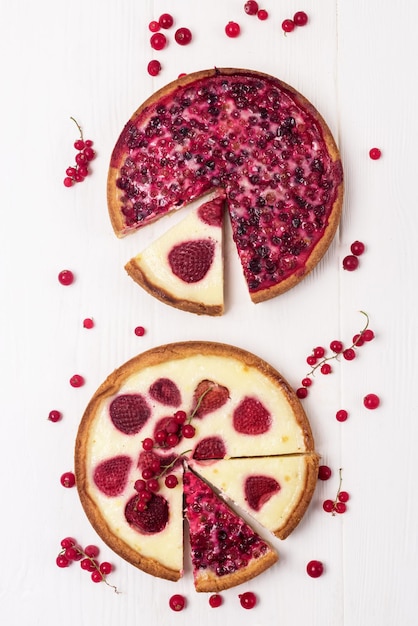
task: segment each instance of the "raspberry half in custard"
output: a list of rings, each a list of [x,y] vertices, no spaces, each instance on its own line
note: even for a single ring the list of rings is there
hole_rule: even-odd
[[[252,302],[261,302],[284,292],[298,283],[314,268],[327,250],[339,223],[343,197],[343,172],[338,148],[326,123],[311,103],[293,88],[272,76],[250,70],[223,68],[189,74],[162,88],[141,105],[125,126],[112,152],[108,180],[108,207],[113,226],[117,236],[123,236],[215,190],[222,190],[225,195],[234,239]]]

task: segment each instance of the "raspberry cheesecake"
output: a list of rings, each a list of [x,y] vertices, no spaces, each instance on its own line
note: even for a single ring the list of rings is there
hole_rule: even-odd
[[[190,214],[170,229],[146,249],[128,262],[125,268],[129,275],[150,294],[165,303],[177,308],[197,314],[222,315],[224,311],[223,284],[223,259],[222,234],[224,197],[220,196],[207,201],[192,210]]]
[[[280,501],[266,520],[266,529],[279,533],[280,528],[295,526],[307,508],[315,487],[314,466],[314,444],[309,422],[300,402],[283,377],[270,365],[255,355],[236,347],[219,343],[197,341],[168,344],[146,351],[126,363],[110,375],[93,396],[85,411],[79,427],[75,450],[76,480],[81,502],[90,521],[103,540],[124,559],[148,573],[171,580],[179,579],[183,572],[183,487],[196,489],[199,482],[190,478],[189,466],[209,482],[213,475],[213,483],[245,509],[247,505],[233,493],[229,494],[217,477],[228,476],[228,463],[237,464],[245,494],[251,493],[251,502]],[[204,584],[196,581],[197,589],[216,590],[241,582],[274,562],[271,548],[263,547],[257,537],[257,550],[249,561],[236,555],[234,568],[241,570],[234,575],[216,567],[224,560],[226,552],[217,559],[215,568],[220,581],[210,576]],[[265,481],[247,485],[253,467],[260,467],[256,475],[272,476],[281,487],[271,494],[266,492]],[[269,457],[275,455],[284,460],[278,466],[270,467]],[[228,550],[229,540],[216,548]],[[202,498],[208,503],[209,497],[206,486]],[[218,466],[220,472],[208,471]]]
[[[222,190],[225,194],[234,239],[251,299],[257,303],[283,293],[304,278],[322,258],[334,235],[340,219],[343,195],[343,174],[339,152],[327,124],[310,102],[293,88],[272,76],[250,70],[230,68],[217,68],[187,75],[163,87],[142,104],[126,124],[116,143],[111,156],[107,187],[109,214],[116,234],[122,237],[215,190]]]

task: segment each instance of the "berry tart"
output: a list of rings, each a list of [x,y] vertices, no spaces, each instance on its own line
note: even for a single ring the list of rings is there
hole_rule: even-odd
[[[216,68],[186,75],[160,89],[141,105],[128,121],[118,139],[111,155],[107,189],[109,213],[115,233],[119,236],[126,235],[215,190],[224,190],[232,232],[251,299],[257,303],[281,294],[301,281],[316,265],[327,250],[339,223],[343,197],[343,172],[338,148],[325,121],[309,101],[293,88],[272,76],[244,69]]]
[[[183,574],[183,490],[186,495],[186,516],[190,525],[196,589],[206,591],[223,589],[248,579],[275,562],[276,552],[240,521],[246,547],[246,557],[239,553],[230,558],[231,536],[218,540],[209,578],[200,571],[208,563],[210,544],[201,545],[202,532],[191,510],[191,500],[201,493],[204,505],[215,502],[220,517],[233,515],[207,485],[213,477],[213,489],[219,488],[245,509],[271,511],[258,521],[266,520],[266,529],[283,537],[296,526],[307,508],[315,487],[316,481],[314,443],[309,422],[300,402],[285,380],[272,366],[253,354],[236,347],[219,343],[197,341],[168,344],[144,352],[123,365],[109,376],[92,397],[81,420],[75,446],[75,469],[77,486],[82,504],[89,519],[100,536],[116,553],[145,572],[170,580],[178,580]],[[240,472],[231,483],[231,493],[223,484],[234,467]],[[237,495],[232,486],[238,481],[243,487],[247,503]],[[253,481],[254,467],[257,477],[264,476],[264,480]],[[278,462],[269,460],[273,455],[282,460]],[[226,559],[228,564],[227,570],[221,566]]]
[[[224,196],[218,196],[193,209],[186,217],[126,264],[125,269],[132,278],[149,293],[163,302],[179,309],[199,314],[222,315],[224,311],[223,286],[223,258],[222,235]]]

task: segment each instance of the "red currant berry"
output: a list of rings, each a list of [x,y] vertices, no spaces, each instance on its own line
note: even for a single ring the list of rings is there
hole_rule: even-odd
[[[157,32],[151,36],[150,41],[151,47],[155,50],[161,50],[165,47],[167,43],[167,39],[165,35],[163,33],[159,33]]]
[[[192,39],[192,34],[190,30],[187,28],[183,27],[176,30],[175,35],[175,41],[180,45],[186,45],[190,43]]]
[[[70,564],[70,562],[67,557],[63,554],[59,554],[56,559],[56,563],[59,568],[65,568],[69,566]]]
[[[174,433],[170,433],[167,437],[165,442],[168,448],[169,447],[174,447],[179,443],[179,439],[178,435]]]
[[[145,330],[144,327],[140,326],[137,326],[134,330],[135,335],[138,336],[143,336],[145,334]]]
[[[295,27],[295,24],[293,20],[289,19],[285,19],[282,23],[282,28],[285,33],[288,33],[293,31]]]
[[[373,340],[375,336],[374,332],[370,329],[366,329],[362,334],[364,341],[368,342]]]
[[[105,576],[111,573],[113,569],[112,564],[106,561],[104,561],[100,564],[99,569],[101,573],[101,574]]]
[[[94,571],[95,567],[94,563],[88,558],[85,558],[80,561],[80,566],[83,570],[91,572]]]
[[[87,158],[84,152],[80,152],[76,155],[75,160],[78,166],[79,165],[83,165],[87,163]]]
[[[375,409],[379,406],[380,402],[380,401],[379,397],[375,394],[371,393],[365,396],[363,400],[364,406],[369,409]]]
[[[356,240],[356,241],[351,244],[350,249],[353,255],[358,256],[362,255],[364,253],[365,247],[364,243],[361,242]]]
[[[318,469],[318,478],[323,481],[327,480],[331,477],[332,473],[332,471],[330,467],[326,465],[320,465]]]
[[[182,428],[182,433],[185,438],[192,438],[195,436],[196,430],[194,426],[190,424],[184,424]]]
[[[323,510],[326,512],[333,512],[334,510],[334,503],[332,500],[328,499],[323,502]]]
[[[98,583],[102,582],[104,578],[103,577],[102,573],[99,570],[95,569],[91,574],[91,579],[94,583]]]
[[[353,255],[347,255],[343,260],[342,264],[344,269],[348,271],[353,271],[357,269],[359,265],[359,261],[357,256]]]
[[[85,179],[84,178],[81,174],[79,170],[78,168],[74,176],[74,181],[77,182],[81,182]]]
[[[313,355],[309,355],[306,360],[308,364],[312,366],[316,364],[317,360],[317,358]]]
[[[264,21],[268,19],[268,14],[267,10],[263,9],[261,9],[257,12],[257,16],[259,20]]]
[[[142,471],[141,473],[142,477],[144,480],[148,480],[152,478],[154,475],[154,471],[149,467],[145,467]]]
[[[239,595],[239,598],[241,606],[246,609],[251,609],[255,607],[257,602],[257,598],[254,592],[246,592],[244,593]]]
[[[345,503],[349,500],[350,496],[349,496],[348,492],[344,491],[340,491],[338,495],[338,500],[343,503]]]
[[[166,476],[165,480],[165,484],[167,488],[172,489],[176,487],[178,483],[178,481],[177,477],[173,474],[170,474]]]
[[[94,150],[90,147],[86,147],[83,151],[83,153],[88,161],[90,162],[91,161],[94,159],[96,154]]]
[[[175,594],[169,598],[169,605],[172,610],[177,612],[181,611],[185,608],[186,604],[186,600],[185,597],[179,594]]]
[[[160,25],[158,21],[157,21],[154,20],[149,23],[149,30],[154,33],[159,31],[160,29]]]
[[[343,355],[344,359],[349,360],[349,361],[355,359],[356,355],[355,349],[349,348],[343,351]]]
[[[149,75],[152,76],[157,76],[160,72],[162,68],[161,63],[157,60],[152,60],[148,63],[147,70]]]
[[[137,506],[143,510],[144,510],[145,507],[139,507],[139,504],[147,505],[146,504],[152,497],[152,493],[146,489],[143,491],[139,492],[139,502]]]
[[[312,384],[312,379],[308,377],[304,377],[301,382],[304,387],[310,387]]]
[[[85,146],[89,148],[92,147],[94,142],[92,140],[88,139],[86,140],[85,141]]]
[[[50,411],[48,416],[48,420],[55,423],[61,420],[62,419],[62,415],[60,411],[56,410],[51,410],[53,411]]]
[[[313,353],[314,356],[318,358],[322,358],[325,354],[325,349],[321,346],[317,346],[319,347],[314,348]]]
[[[336,412],[336,417],[337,421],[342,422],[346,421],[348,417],[348,413],[346,410],[342,409],[341,409]]]
[[[353,336],[353,344],[357,347],[364,345],[364,341],[363,334],[357,334]]]
[[[165,429],[167,433],[172,434],[177,434],[179,431],[179,424],[175,418],[171,418],[166,424]]]
[[[61,484],[66,488],[70,488],[74,487],[76,482],[75,480],[75,476],[73,472],[66,472],[61,476],[60,480]]]
[[[294,14],[293,19],[294,22],[296,26],[302,26],[306,25],[308,21],[308,17],[306,13],[303,11],[299,11]]]
[[[72,186],[74,181],[72,177],[65,177],[63,183],[66,188],[67,186],[67,188]]]
[[[369,154],[369,155],[372,160],[376,160],[380,159],[381,155],[381,151],[380,149],[375,147],[375,148],[370,149]]]
[[[152,438],[146,438],[142,441],[142,445],[143,449],[149,451],[150,449],[151,451],[154,446],[154,442]]]
[[[98,546],[94,545],[89,545],[84,548],[84,552],[87,557],[96,558],[99,554],[100,550],[99,550]]]
[[[341,514],[345,513],[347,508],[345,503],[340,501],[335,503],[335,511],[340,514]]]
[[[158,430],[155,434],[154,436],[156,443],[160,444],[160,445],[165,443],[167,436],[167,432],[164,430]]]
[[[84,149],[85,145],[85,142],[81,139],[79,139],[74,142],[74,147],[75,149],[80,151]]]
[[[222,605],[223,600],[221,595],[218,594],[214,594],[209,597],[209,605],[213,608],[217,608]]]
[[[65,549],[65,553],[64,553],[67,559],[70,561],[78,560],[78,555],[80,554],[76,548],[77,547],[70,547]]]
[[[337,354],[342,352],[343,348],[343,344],[341,341],[337,340],[333,340],[330,344],[330,349]]]
[[[88,177],[88,170],[87,166],[84,166],[82,165],[78,167],[77,172],[79,176],[83,177],[83,180],[87,175]]]
[[[92,318],[85,318],[83,321],[83,327],[87,329],[92,329],[94,326],[94,322]]]
[[[332,371],[332,370],[331,366],[327,363],[326,363],[321,366],[320,370],[322,374],[327,375],[331,373]]]
[[[134,487],[135,489],[138,493],[144,491],[146,488],[146,484],[145,480],[141,479],[137,479],[134,484]]]
[[[171,14],[165,13],[160,16],[160,17],[158,21],[160,27],[164,29],[168,29],[172,27],[174,23],[174,20]]]
[[[70,378],[70,385],[75,388],[78,388],[84,385],[85,384],[85,380],[83,376],[76,374]]]
[[[156,478],[152,478],[147,481],[147,489],[151,492],[155,492],[159,491],[160,487],[158,480]]]
[[[233,21],[230,21],[225,27],[225,32],[228,37],[233,38],[239,36],[240,32],[240,28],[239,24]]]
[[[75,546],[77,543],[75,539],[71,537],[67,537],[63,539],[62,539],[60,543],[61,547],[66,549],[67,548]]]
[[[323,574],[323,570],[324,570],[322,562],[321,562],[317,560],[313,560],[307,563],[306,570],[309,576],[313,578],[317,578],[321,576]]]
[[[244,11],[249,15],[256,15],[258,11],[258,3],[254,0],[248,0],[244,5]]]
[[[296,390],[296,394],[299,399],[304,399],[307,397],[308,393],[308,391],[306,387],[301,387]]]
[[[187,418],[187,415],[185,411],[179,410],[174,413],[174,418],[178,424],[184,424]]]
[[[58,279],[60,283],[61,284],[65,286],[71,285],[73,283],[74,279],[74,275],[72,271],[68,270],[62,270],[58,275]]]

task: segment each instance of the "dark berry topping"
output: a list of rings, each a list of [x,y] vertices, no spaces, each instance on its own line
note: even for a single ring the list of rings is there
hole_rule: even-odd
[[[136,530],[144,534],[155,534],[161,532],[167,524],[169,516],[169,508],[167,500],[163,496],[156,494],[152,494],[143,510],[138,510],[138,504],[139,498],[137,495],[132,497],[128,502],[125,508],[125,517],[129,524]]]
[[[111,420],[115,427],[124,434],[131,435],[138,433],[142,428],[149,418],[151,414],[151,410],[144,397],[139,394],[125,394],[116,397],[112,402],[109,408],[109,412]]]
[[[152,398],[162,404],[169,406],[178,407],[181,403],[181,395],[179,390],[176,384],[171,380],[167,378],[160,378],[153,383],[150,388],[149,391]]]
[[[177,277],[187,283],[196,283],[203,279],[209,270],[213,262],[215,247],[214,242],[209,239],[204,240],[197,240],[185,242],[172,248],[168,256],[168,260],[172,271]]]
[[[257,398],[251,397],[245,397],[233,412],[233,423],[235,430],[243,434],[252,435],[257,435],[262,434],[268,431],[271,425],[272,419],[270,414],[261,402]]]
[[[131,458],[125,455],[121,455],[103,461],[95,468],[93,476],[94,483],[101,492],[110,497],[115,497],[123,493],[126,486],[129,472],[132,465],[132,461]]]
[[[260,475],[251,476],[246,479],[244,488],[246,500],[251,508],[256,511],[259,511],[266,502],[276,493],[281,489],[279,483],[272,477]]]

